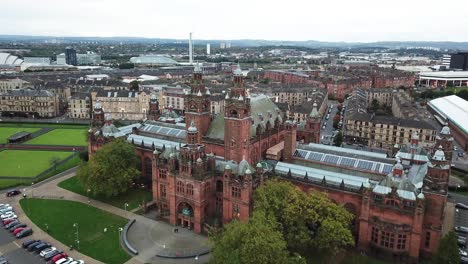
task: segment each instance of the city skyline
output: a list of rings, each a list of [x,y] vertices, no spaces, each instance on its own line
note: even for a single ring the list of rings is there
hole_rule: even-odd
[[[20,0],[3,4],[3,13],[0,22],[4,27],[0,30],[0,34],[13,35],[71,36],[82,37],[134,37],[187,39],[189,32],[194,32],[194,39],[211,39],[224,40],[245,39],[302,41],[306,40],[356,42],[393,41],[468,41],[468,18],[463,16],[456,17],[450,12],[439,12],[440,5],[433,0],[427,1],[423,5],[409,1],[398,0],[393,2],[391,6],[376,5],[374,1],[367,0],[358,2],[335,0],[316,3],[295,0],[285,5],[275,5],[265,1],[250,2],[241,0],[222,6],[211,0],[199,2],[185,1],[155,3],[148,0],[142,0],[119,2],[107,0],[81,1],[76,6],[70,1],[46,0],[39,5],[29,0]],[[468,7],[468,3],[458,0],[449,0],[445,5],[457,5],[461,10]]]

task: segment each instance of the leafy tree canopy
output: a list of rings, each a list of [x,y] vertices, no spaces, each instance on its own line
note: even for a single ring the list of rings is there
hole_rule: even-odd
[[[212,252],[213,256],[212,263],[235,264],[253,264],[262,263],[267,264],[286,263],[305,263],[304,259],[297,256],[290,256],[288,251],[286,243],[280,231],[278,231],[278,224],[274,218],[267,216],[263,211],[256,211],[247,223],[244,223],[236,220],[226,225],[221,232],[211,237],[214,244]]]
[[[300,190],[290,183],[276,180],[271,180],[257,190],[255,194],[255,211],[263,211],[267,217],[272,217],[279,223],[278,227],[286,241],[289,250],[305,256],[309,253],[311,248],[332,254],[336,254],[348,246],[352,246],[355,243],[349,228],[353,216],[342,207],[337,205],[322,193],[316,192],[308,194]]]
[[[460,257],[457,242],[457,236],[454,232],[450,232],[444,236],[441,240],[439,246],[439,247],[435,255],[433,256],[432,261],[433,264],[442,264],[440,263],[449,264],[456,264],[460,263]]]
[[[101,147],[89,160],[87,163],[82,162],[78,170],[77,175],[84,188],[90,189],[93,194],[98,195],[104,195],[107,197],[115,196],[128,190],[134,180],[140,175],[140,171],[136,168],[138,163],[133,146],[122,139],[117,139]]]

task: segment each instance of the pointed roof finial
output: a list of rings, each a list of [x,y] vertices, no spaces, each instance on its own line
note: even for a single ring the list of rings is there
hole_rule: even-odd
[[[243,76],[241,68],[239,62],[238,63],[236,69],[234,71],[234,75],[239,76]]]

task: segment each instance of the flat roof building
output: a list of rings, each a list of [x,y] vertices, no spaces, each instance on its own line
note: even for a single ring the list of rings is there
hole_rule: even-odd
[[[434,72],[420,72],[419,77],[418,84],[420,85],[434,87],[445,87],[450,86],[454,87],[457,86],[459,87],[464,86],[468,86],[468,71],[438,71]]]
[[[455,95],[451,95],[431,100],[428,104],[431,110],[437,115],[448,123],[449,127],[450,128],[455,139],[461,146],[465,151],[468,151],[468,101],[465,100]]]

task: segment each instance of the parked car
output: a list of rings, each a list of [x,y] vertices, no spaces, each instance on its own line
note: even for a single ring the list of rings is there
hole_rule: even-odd
[[[37,242],[37,240],[27,240],[23,242],[22,245],[23,248],[27,248],[30,244]]]
[[[20,223],[17,219],[14,219],[13,221],[3,227],[5,227],[5,229],[8,229],[13,226]]]
[[[468,234],[468,227],[461,226],[457,226],[453,229],[455,229],[455,231],[462,233]]]
[[[55,264],[68,264],[74,261],[74,259],[70,257],[66,257],[68,258],[63,258],[58,260],[58,261],[55,262]]]
[[[463,157],[464,155],[464,153],[463,152],[459,152],[457,153],[458,157]]]
[[[16,218],[10,218],[3,220],[4,227],[5,226],[12,222],[16,221]]]
[[[22,238],[23,238],[32,234],[33,232],[31,228],[25,228],[25,229],[18,233],[16,236],[17,239]]]
[[[0,209],[3,209],[7,207],[10,207],[10,204],[0,204]]]
[[[457,151],[458,149],[458,147],[454,145],[453,148],[454,151]]]
[[[41,251],[39,255],[42,257],[43,257],[50,252],[56,250],[56,248],[54,247],[51,247],[47,248]]]
[[[21,193],[22,192],[17,189],[13,189],[15,190],[11,190],[5,194],[7,195],[5,196],[9,197],[17,195]]]
[[[468,263],[468,257],[461,256],[461,263]]]
[[[461,256],[468,257],[468,253],[465,251],[459,248],[459,252]]]
[[[4,219],[11,218],[16,216],[14,212],[12,211],[8,211],[10,212],[6,212],[5,214],[0,215],[0,217],[2,220],[3,221]]]
[[[67,257],[69,256],[65,253],[60,253],[62,254],[58,254],[54,256],[51,260],[52,263],[56,263],[59,260]]]
[[[14,209],[10,206],[8,206],[2,209],[0,209],[0,214],[4,214],[5,213],[13,210]]]
[[[468,205],[466,205],[462,203],[457,203],[455,206],[456,208],[468,210]]]
[[[23,230],[26,228],[24,227],[20,227],[16,228],[13,232],[14,237],[15,236]]]
[[[11,226],[8,230],[11,232],[13,232],[16,228],[23,227],[27,226],[19,222],[16,224]]]
[[[84,264],[84,261],[82,260],[76,260],[70,263],[68,264]]]
[[[51,245],[47,243],[44,242],[40,244],[35,246],[34,250],[37,254],[38,253],[45,249],[49,247],[51,247]]]
[[[42,240],[39,240],[35,242],[30,244],[30,245],[27,246],[27,250],[29,251],[33,251],[37,245],[44,243]]]
[[[8,264],[9,263],[7,259],[3,256],[0,256],[0,264]]]
[[[50,252],[44,256],[44,259],[47,261],[51,260],[53,257],[59,254],[61,254],[64,252],[60,250],[55,250]]]

